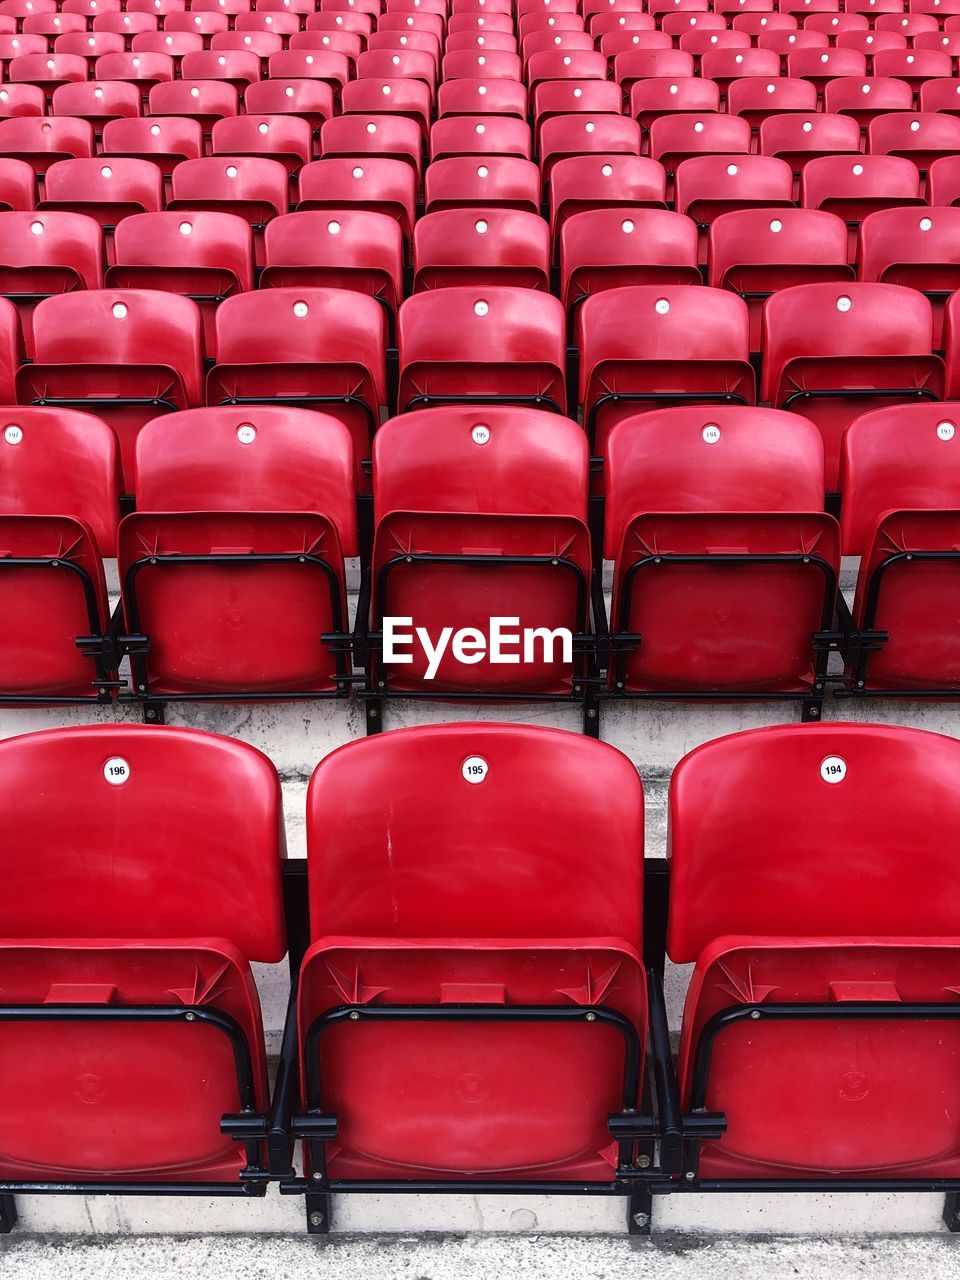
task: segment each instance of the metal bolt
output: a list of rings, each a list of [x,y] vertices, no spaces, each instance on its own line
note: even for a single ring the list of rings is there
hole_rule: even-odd
[[[651,1158],[647,1155],[642,1155],[638,1157],[637,1165],[640,1169],[648,1169],[651,1165]]]
[[[324,1219],[322,1214],[318,1212],[310,1213],[309,1221],[311,1226],[316,1227],[322,1227]]]
[[[187,1012],[185,1015],[185,1021],[195,1021],[196,1015],[192,1012]]]
[[[811,718],[818,718],[819,714],[819,709],[816,707],[811,707],[809,710],[809,714]]]
[[[306,562],[306,558],[303,556],[298,557],[300,563],[302,564]]]
[[[312,1179],[317,1181],[321,1181],[324,1175],[319,1171],[315,1171],[312,1175]]]
[[[585,1016],[587,1022],[592,1022],[596,1021],[596,1014],[593,1012],[587,1012]]]
[[[374,718],[378,715],[377,708],[370,706],[368,709],[368,715],[370,718]]]
[[[695,1178],[695,1171],[688,1171],[685,1175],[685,1179],[692,1182]]]
[[[636,1226],[641,1228],[646,1227],[649,1223],[649,1215],[643,1212],[639,1212],[633,1215],[633,1221]]]
[[[587,717],[593,719],[591,718],[596,718],[597,712],[595,708],[589,708],[587,711]]]
[[[750,1015],[751,1019],[755,1020],[759,1019],[761,1015],[759,1010],[753,1010]]]
[[[355,1011],[352,1011],[349,1016],[350,1020],[354,1021],[359,1020],[360,1016],[359,1012]]]

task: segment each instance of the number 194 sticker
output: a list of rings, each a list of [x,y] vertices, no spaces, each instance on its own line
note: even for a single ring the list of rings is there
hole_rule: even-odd
[[[464,761],[461,769],[462,775],[466,781],[472,784],[478,784],[484,781],[488,772],[488,762],[480,756],[471,756]]]
[[[124,784],[129,780],[131,772],[129,764],[125,759],[118,757],[112,757],[103,765],[103,776],[108,783],[115,786]]]
[[[820,765],[820,773],[823,780],[828,783],[835,784],[842,782],[846,778],[847,766],[846,761],[838,756],[827,756]]]

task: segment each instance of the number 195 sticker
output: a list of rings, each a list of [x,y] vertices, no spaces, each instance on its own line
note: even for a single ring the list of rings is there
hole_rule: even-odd
[[[835,784],[842,782],[846,778],[847,766],[846,761],[838,756],[827,756],[820,765],[820,773],[823,780],[828,783]]]
[[[464,761],[461,769],[462,775],[466,781],[472,784],[478,784],[484,781],[488,772],[488,762],[480,756],[471,756]]]

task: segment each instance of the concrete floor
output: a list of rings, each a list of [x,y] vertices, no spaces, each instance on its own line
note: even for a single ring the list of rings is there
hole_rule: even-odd
[[[332,1238],[324,1241],[270,1236],[232,1238],[190,1237],[0,1237],[0,1272],[6,1280],[170,1280],[182,1276],[194,1280],[482,1280],[525,1280],[548,1276],[561,1280],[702,1280],[755,1280],[841,1280],[861,1276],[876,1280],[937,1280],[955,1277],[960,1263],[960,1240],[925,1236],[892,1236],[863,1239],[769,1238],[710,1239],[683,1235],[667,1235],[638,1243],[621,1238],[573,1236],[512,1237]]]

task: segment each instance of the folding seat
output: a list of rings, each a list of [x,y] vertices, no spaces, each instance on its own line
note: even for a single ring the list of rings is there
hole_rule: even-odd
[[[352,158],[360,166],[370,158],[377,157],[402,161],[412,170],[418,190],[420,185],[421,171],[422,141],[420,128],[415,121],[400,116],[359,114],[332,118],[321,127],[321,154],[323,158]]]
[[[348,1189],[374,1179],[415,1190],[419,1179],[465,1190],[475,1178],[514,1190],[546,1183],[608,1187],[621,1167],[608,1118],[635,1105],[647,1029],[640,944],[642,892],[642,788],[632,764],[615,749],[560,730],[495,724],[456,724],[401,730],[345,746],[322,761],[309,785],[308,830],[311,947],[305,958],[299,988],[300,1059],[304,1064],[302,1107],[339,1115],[338,1140],[305,1143],[305,1169]],[[342,975],[361,971],[378,992],[376,1014],[365,987],[350,985],[346,1008]],[[389,892],[386,856],[400,858],[407,872]],[[582,859],[589,832],[603,832],[597,859]],[[530,823],[530,796],[557,824]],[[532,887],[522,914],[511,887],[519,881]],[[375,1019],[378,1027],[356,1034],[349,1022]],[[416,1024],[391,1005],[417,1006]],[[436,920],[445,923],[444,941],[433,938]],[[427,813],[437,835],[428,839],[423,821]],[[488,847],[501,851],[493,859],[475,855]],[[624,1040],[635,1049],[625,1071]],[[584,799],[585,777],[596,781]],[[479,1087],[487,1105],[474,1103]]]
[[[539,213],[541,206],[541,177],[538,165],[529,160],[511,156],[496,156],[484,157],[456,156],[433,162],[427,168],[425,174],[425,212],[429,213],[448,208],[502,207]]]
[[[44,196],[37,208],[48,210],[62,210],[86,215],[99,223],[104,232],[108,261],[112,250],[113,230],[124,217],[143,212],[155,212],[163,207],[163,175],[159,166],[148,161],[121,157],[94,157],[59,161],[49,167],[44,184]]]
[[[871,25],[867,17],[863,13],[843,12],[824,12],[806,14],[803,21],[803,29],[815,31],[825,34],[835,43],[841,35],[852,32],[869,32]]]
[[[867,57],[868,68],[872,68],[872,60],[878,52],[886,50],[905,50],[907,46],[907,37],[899,33],[887,31],[843,32],[837,39],[837,48],[859,51]]]
[[[324,32],[346,31],[359,35],[364,42],[373,31],[373,15],[357,10],[334,11],[322,10],[307,13],[305,23],[305,30]],[[289,13],[282,15],[274,12],[272,16],[276,18],[292,16],[297,19],[297,29],[300,25],[299,15]],[[426,19],[427,15],[417,17],[410,15],[412,23],[418,23]],[[389,15],[383,14],[379,21],[380,29],[386,29],[382,26]],[[440,32],[444,29],[441,21]]]
[[[249,113],[242,116],[232,117],[217,121],[212,130],[212,154],[240,156],[247,155],[271,158],[283,163],[291,174],[310,161],[312,149],[312,129],[310,123],[295,116],[254,115]]]
[[[395,11],[383,13],[377,22],[378,30],[393,29],[408,23],[426,24],[428,19],[434,19],[432,28],[441,39],[445,28],[451,34],[466,31],[496,31],[513,33],[514,26],[512,14],[490,12],[478,13],[463,12],[451,14],[445,23],[441,15],[424,13],[414,14]],[[559,30],[583,30],[583,21],[577,14],[563,13],[544,18],[537,15],[521,16],[518,24],[521,40],[527,30],[549,29],[548,24]]]
[[[700,61],[701,76],[719,83],[722,91],[726,92],[731,82],[746,77],[760,77],[775,81],[780,75],[780,57],[771,50],[747,47],[727,48],[712,48],[703,54]]]
[[[425,143],[428,138],[433,112],[433,102],[431,90],[423,81],[411,78],[401,79],[384,79],[366,78],[349,82],[343,89],[341,97],[341,114],[375,115],[380,114],[404,116],[418,123]],[[477,99],[482,105],[483,99]]]
[[[293,34],[300,31],[299,15],[292,13],[277,13],[247,12],[236,15],[234,22],[234,29],[239,32],[273,32],[287,39]],[[341,23],[340,29],[332,22],[330,30],[345,29]]]
[[[458,285],[481,289],[489,284],[550,290],[550,244],[548,223],[537,214],[511,209],[491,207],[475,209],[450,209],[432,212],[419,219],[414,229],[413,292]]]
[[[340,30],[324,32],[308,31],[296,31],[289,37],[288,46],[290,50],[315,55],[329,53],[339,54],[347,59],[347,69],[351,74],[355,69],[356,61],[365,48],[365,41],[357,33]],[[339,78],[339,68],[331,73],[331,80]],[[316,65],[309,62],[305,65]]]
[[[580,28],[564,31],[559,31],[549,28],[528,32],[522,39],[520,52],[524,62],[528,63],[532,55],[549,50],[563,52],[580,51],[595,51],[595,37]],[[446,43],[446,49],[467,47],[458,43],[452,46],[452,41],[466,39],[474,41],[480,40],[485,42],[492,38],[492,34],[484,33],[463,33],[458,35],[448,35]],[[499,40],[508,40],[513,38],[506,33],[500,33]],[[490,47],[505,49],[506,45],[499,43]]]
[[[539,82],[532,93],[535,136],[539,138],[540,128],[545,120],[560,116],[592,115],[620,115],[622,111],[622,94],[618,85],[608,80],[556,80]]]
[[[707,233],[713,220],[727,211],[746,208],[790,207],[793,203],[793,180],[791,168],[784,161],[768,156],[713,156],[705,155],[691,158],[682,162],[676,172],[674,186],[674,208],[696,221],[700,234],[699,256],[701,263],[706,263]]]
[[[663,14],[659,24],[661,30],[679,41],[679,47],[692,53],[696,56],[704,51],[699,48],[692,48],[682,39],[685,35],[694,32],[724,32],[728,30],[727,22],[723,15],[712,12],[704,12],[674,11]]]
[[[138,117],[141,112],[141,95],[135,86],[118,81],[102,83],[90,82],[72,83],[61,86],[54,91],[51,114],[58,116],[71,116],[83,119],[90,123],[96,132],[101,133],[105,124],[115,119]]]
[[[180,34],[191,34],[200,36],[205,48],[214,34],[229,30],[230,22],[228,15],[214,12],[191,12],[169,14],[164,20],[163,29],[165,33]]]
[[[626,53],[640,54],[654,52],[663,52],[675,50],[673,40],[666,32],[641,30],[617,30],[600,37],[600,52],[616,66],[616,59]]]
[[[453,116],[504,115],[526,120],[528,101],[526,88],[522,83],[501,79],[490,81],[463,78],[442,83],[437,90],[437,117]],[[364,82],[355,82],[358,86]]]
[[[817,90],[809,80],[795,79],[786,76],[767,79],[755,75],[747,78],[731,80],[727,87],[727,110],[730,115],[737,115],[747,120],[753,130],[758,130],[761,124],[768,116],[796,112],[808,114],[817,110]]]
[[[5,409],[0,439],[4,465],[0,469],[0,540],[4,548],[0,584],[0,704],[52,701],[108,701],[117,675],[101,654],[79,649],[76,638],[104,636],[110,615],[101,557],[114,554],[119,506],[119,468],[116,439],[109,427],[91,415],[60,409],[21,406]]]
[[[103,130],[101,152],[102,157],[123,156],[136,159],[145,159],[157,164],[168,179],[179,162],[201,158],[204,149],[202,127],[197,121],[188,118],[151,116],[146,118],[120,119],[107,123]]]
[[[807,164],[815,159],[826,155],[835,156],[847,153],[859,154],[861,150],[861,133],[859,123],[850,116],[821,113],[789,113],[784,115],[767,117],[761,124],[759,136],[760,154],[781,159],[789,165],[794,176],[794,191],[799,194],[799,181]]]
[[[348,58],[339,51],[317,49],[287,49],[271,56],[268,63],[268,73],[270,79],[313,80],[328,84],[337,96],[351,77],[351,66]]]
[[[148,422],[137,441],[135,481],[136,511],[119,525],[118,557],[126,631],[137,638],[130,650],[134,687],[138,697],[162,700],[214,701],[242,697],[265,699],[344,696],[350,676],[343,648],[347,623],[344,557],[358,554],[354,447],[347,427],[328,415],[283,406],[193,409]],[[339,646],[322,637],[343,636]]]
[[[519,55],[507,52],[497,51],[486,53],[461,50],[445,54],[441,62],[441,80],[483,77],[489,79],[503,78],[513,80],[523,80],[522,63]]]
[[[7,1057],[3,1084],[19,1098],[16,1114],[6,1130],[2,1177],[11,1187],[63,1192],[232,1195],[247,1198],[264,1194],[267,1165],[265,1147],[255,1139],[242,1146],[220,1130],[223,1123],[262,1124],[270,1107],[261,1013],[250,961],[278,962],[286,950],[280,874],[284,852],[280,786],[274,766],[255,748],[217,735],[173,728],[157,732],[150,726],[97,725],[22,735],[2,743],[0,787],[11,840],[3,844],[3,877],[18,888],[3,916]],[[57,776],[56,797],[42,780]]]
[[[836,487],[840,443],[844,429],[857,414],[871,408],[942,398],[944,384],[943,363],[933,353],[933,320],[931,304],[919,291],[897,285],[861,282],[840,284],[818,283],[801,285],[774,293],[764,307],[762,323],[763,372],[760,398],[775,407],[802,413],[817,423],[824,436],[828,490]]]
[[[931,13],[911,12],[907,14],[886,13],[877,15],[874,24],[874,30],[895,31],[904,34],[911,43],[919,35],[925,32],[936,32],[941,28],[938,19]]]
[[[97,32],[83,32],[70,32],[57,36],[54,40],[52,50],[54,54],[76,55],[89,60],[106,53],[124,51],[125,43],[122,36],[113,33]]]
[[[840,561],[840,534],[835,519],[823,512],[824,462],[822,441],[814,424],[776,410],[717,405],[665,408],[627,416],[609,434],[604,451],[605,501],[605,558],[614,561],[609,684],[619,695],[646,698],[781,697],[814,702],[822,698],[828,653],[825,637],[832,627]]]
[[[924,81],[920,88],[918,103],[920,111],[926,113],[939,112],[960,113],[960,83],[955,77],[944,77]]]
[[[399,222],[387,213],[352,207],[327,211],[299,212],[276,218],[266,226],[264,241],[264,265],[259,282],[261,288],[284,288],[323,287],[354,290],[373,297],[384,307],[388,320],[388,341],[395,346],[396,311],[403,296],[403,236]]]
[[[799,26],[798,20],[794,15],[784,12],[772,12],[761,9],[751,11],[739,12],[732,19],[732,29],[746,31],[755,42],[764,32],[783,31],[797,31]]]
[[[165,25],[168,18],[177,16],[185,12],[186,8],[185,0],[127,0],[126,12],[135,13],[148,13],[160,19]]]
[[[954,1062],[958,1048],[952,987],[958,922],[945,851],[957,813],[957,742],[939,734],[893,726],[832,724],[764,728],[715,740],[686,755],[673,773],[669,797],[670,903],[666,951],[675,963],[697,961],[687,997],[679,1051],[679,1100],[684,1117],[700,1112],[726,1117],[726,1130],[718,1139],[687,1144],[684,1179],[695,1192],[703,1182],[716,1192],[748,1185],[766,1191],[924,1189],[957,1175]]]
[[[934,346],[939,349],[943,307],[950,294],[960,286],[960,209],[945,207],[919,211],[909,208],[890,208],[870,214],[860,225],[858,258],[860,279],[908,286],[923,292],[934,308]]]
[[[33,209],[37,201],[37,175],[24,160],[7,160],[0,156],[0,212],[9,209]]]
[[[595,15],[591,22],[591,34],[600,50],[608,58],[631,47],[646,48],[672,48],[672,37],[669,46],[663,38],[668,33],[658,30],[655,20],[647,13],[633,12],[619,15],[614,11],[606,14]],[[632,38],[635,34],[650,39],[637,40],[635,46]]]
[[[910,111],[913,99],[913,91],[908,83],[888,77],[870,76],[861,78],[853,77],[829,81],[824,90],[824,112],[831,114],[844,114],[852,116],[862,129],[866,129],[875,116],[890,111]]]
[[[727,53],[751,49],[751,40],[747,34],[726,29],[725,26],[718,30],[707,27],[693,26],[679,37],[678,45],[681,50],[691,53],[696,59],[700,59],[701,73],[713,77],[713,72],[703,72],[702,59],[707,53]]]
[[[576,213],[593,209],[616,208],[626,206],[664,208],[666,204],[666,174],[663,166],[648,157],[625,155],[577,156],[557,161],[552,173],[549,196],[551,234],[555,244],[567,218]]]
[[[481,116],[449,116],[438,120],[430,129],[430,152],[431,162],[453,156],[514,156],[529,160],[532,153],[531,127],[524,121],[505,116]]]
[[[270,219],[289,211],[289,176],[286,167],[278,161],[257,156],[216,157],[183,161],[173,169],[172,197],[167,203],[168,210],[205,210],[232,213],[244,218],[253,229],[256,259],[262,261],[263,229]]]
[[[10,64],[15,58],[32,54],[46,55],[48,51],[47,39],[43,36],[26,34],[12,35],[0,34],[0,64],[6,76]]]
[[[689,113],[719,112],[721,95],[719,86],[709,79],[686,77],[675,80],[656,78],[634,82],[630,92],[629,114],[635,118],[643,129],[649,129],[652,122],[661,116]]]
[[[131,52],[138,54],[163,54],[172,57],[176,62],[188,53],[203,50],[205,46],[204,37],[197,32],[189,31],[179,32],[166,30],[143,33],[135,37],[131,44]]]
[[[570,315],[589,297],[606,289],[638,284],[699,284],[701,279],[697,263],[697,228],[695,223],[684,215],[664,210],[624,205],[616,208],[596,209],[575,214],[565,220],[560,231],[560,298]]]
[[[948,53],[953,60],[955,66],[960,53],[960,40],[956,31],[952,33],[928,32],[919,34],[914,41],[913,47],[918,50],[932,49]]]
[[[173,57],[163,53],[130,53],[105,54],[94,63],[93,78],[99,81],[122,80],[135,84],[146,99],[153,86],[164,81],[173,81],[176,69]]]
[[[0,214],[0,293],[16,305],[20,316],[26,354],[32,356],[32,312],[37,303],[45,297],[80,289],[100,289],[103,272],[103,246],[100,226],[93,219],[70,212],[7,211]]]
[[[115,12],[120,12],[122,8],[122,0],[62,0],[61,8],[62,12],[82,15],[91,22],[98,13]]]
[[[155,84],[149,91],[147,115],[176,116],[195,120],[200,124],[205,136],[209,136],[216,121],[224,117],[239,114],[239,95],[235,87],[225,82],[179,80]]]
[[[936,50],[914,50],[905,51],[895,50],[881,51],[874,59],[873,74],[905,80],[911,85],[914,93],[918,93],[923,82],[928,79],[953,75],[953,62],[949,54]]]
[[[698,155],[736,155],[749,153],[751,146],[751,128],[747,121],[737,116],[683,114],[675,116],[663,116],[652,122],[649,132],[649,155],[663,165],[668,174],[674,174],[683,161]]]
[[[52,164],[67,158],[89,157],[93,154],[94,138],[92,126],[85,120],[63,117],[44,119],[33,117],[18,117],[0,120],[0,156],[22,160],[31,165],[38,177],[42,177]]]
[[[589,659],[582,646],[589,629],[591,558],[586,518],[589,464],[586,436],[576,424],[557,415],[505,406],[462,407],[418,411],[388,421],[375,436],[373,458],[375,526],[369,623],[373,653],[367,688],[384,696],[571,699],[583,694]],[[444,615],[440,628],[479,622],[477,600],[495,616],[516,618],[521,635],[526,627],[565,628],[581,641],[577,652],[539,652],[507,666],[490,662],[462,665],[448,652],[433,671],[420,651],[409,664],[393,661],[372,638],[382,633],[385,617],[404,616],[433,636],[433,621]],[[416,557],[397,563],[397,548],[403,546]],[[528,483],[536,475],[535,493]]]
[[[845,220],[849,233],[848,242],[849,260],[854,262],[856,255],[856,233],[863,218],[876,210],[900,206],[913,206],[926,204],[920,193],[920,175],[915,163],[900,157],[865,155],[854,160],[847,156],[826,156],[808,162],[801,176],[801,202],[804,208],[821,209],[837,214]],[[949,202],[937,199],[937,205]]]
[[[20,28],[22,34],[43,36],[48,40],[69,32],[87,32],[87,22],[85,17],[79,14],[57,13],[32,13],[23,18]],[[6,24],[2,26],[3,34],[15,34],[17,30],[17,20],[8,18],[4,22],[13,24],[8,33]]]
[[[960,151],[960,119],[948,113],[890,112],[873,120],[869,126],[867,136],[867,150],[872,154],[901,156],[914,162],[923,175],[929,169],[931,164],[942,155],[951,155]]]
[[[607,80],[607,59],[600,51],[578,50],[565,51],[545,50],[529,56],[526,67],[526,82],[532,92],[540,82],[570,79],[575,80]]]
[[[682,12],[686,13],[705,12],[709,10],[709,0],[649,0],[648,11],[657,17],[670,12]]]
[[[7,77],[11,83],[31,83],[41,86],[49,98],[57,86],[73,81],[82,81],[88,79],[89,69],[87,61],[80,56],[63,53],[29,54],[12,59],[7,68]]]
[[[752,404],[755,399],[755,376],[749,357],[749,313],[745,303],[729,291],[700,286],[655,284],[606,290],[587,299],[577,313],[577,344],[580,354],[579,397],[585,427],[597,453],[603,453],[607,436],[617,422],[638,411],[638,405],[661,406],[671,403],[714,404]]]
[[[106,287],[117,289],[157,289],[188,296],[200,307],[204,325],[205,349],[213,350],[215,311],[225,297],[254,287],[252,231],[246,220],[229,213],[201,211],[187,214],[172,212],[147,213],[126,218],[117,226],[113,244],[113,262],[106,274]]]
[[[134,441],[141,425],[158,413],[183,409],[202,402],[202,351],[200,311],[190,299],[161,291],[105,289],[68,293],[43,299],[35,308],[33,319],[35,361],[17,371],[17,402],[86,409],[99,415],[113,427],[119,438],[125,481],[131,483]]]
[[[679,79],[696,75],[693,56],[670,47],[669,49],[639,49],[618,53],[614,59],[613,77],[621,86],[625,95],[629,95],[635,82],[653,78]]]
[[[40,86],[29,84],[5,84],[0,89],[0,117],[7,118],[22,116],[36,117],[45,115],[47,102],[46,95]]]
[[[209,44],[212,51],[231,50],[246,50],[255,53],[263,62],[284,47],[283,37],[279,33],[265,32],[246,32],[228,31],[216,33]]]
[[[929,202],[933,207],[944,207],[960,203],[960,157],[952,156],[945,156],[933,162],[927,176],[927,190]],[[890,162],[894,157],[887,157]]]
[[[232,20],[237,14],[249,12],[253,6],[249,0],[190,0],[191,11],[200,13],[209,12],[224,14]]]
[[[857,275],[848,262],[848,235],[845,223],[834,214],[810,209],[747,209],[724,213],[711,223],[708,239],[708,283],[713,286],[732,290],[744,299],[750,309],[751,323],[750,352],[760,352],[761,314],[765,300],[778,290],[800,284],[822,281],[852,281]]]
[[[250,116],[271,117],[293,117],[306,121],[311,131],[311,155],[314,140],[324,122],[335,113],[334,95],[330,85],[322,81],[270,79],[250,84],[244,95],[244,106]]]
[[[327,158],[312,162],[301,170],[298,178],[299,194],[298,211],[317,210],[364,209],[389,215],[398,222],[406,245],[411,242],[416,211],[417,183],[413,167],[406,162],[394,159],[366,156],[361,159]]]
[[[830,39],[825,33],[805,28],[797,30],[774,30],[762,32],[757,38],[757,47],[774,51],[781,57],[784,68],[784,74],[792,74],[787,68],[787,60],[792,53],[802,50],[824,52],[830,48]]]
[[[866,77],[868,68],[865,54],[854,49],[831,48],[827,49],[801,48],[787,54],[787,74],[795,78],[809,79],[821,94],[827,81],[840,77]]]
[[[540,140],[540,163],[545,183],[549,181],[554,167],[563,160],[579,156],[591,156],[640,155],[641,135],[639,124],[631,118],[622,116],[599,116],[586,119],[575,115],[555,117],[543,123]]]
[[[341,420],[351,431],[357,465],[369,455],[369,442],[380,420],[380,408],[386,404],[385,355],[387,321],[384,309],[376,300],[352,290],[290,286],[238,294],[225,300],[217,310],[215,364],[207,376],[207,404],[241,406],[271,404],[321,410]]]
[[[181,75],[183,79],[220,80],[230,82],[242,95],[247,85],[262,79],[260,58],[255,54],[239,50],[214,51],[205,50],[186,54],[181,61]],[[277,74],[287,74],[281,70]]]
[[[563,413],[566,406],[565,383],[565,332],[563,308],[557,299],[544,292],[501,286],[455,286],[413,295],[401,305],[399,316],[399,413],[437,403],[511,403]]]
[[[151,13],[124,12],[99,14],[93,19],[92,31],[110,31],[122,34],[128,43],[135,35],[159,29],[158,18]],[[77,17],[78,26],[71,28],[81,30],[85,28],[85,19]]]
[[[383,51],[391,54],[412,51],[429,54],[433,61],[432,81],[436,81],[436,71],[441,55],[441,38],[433,33],[412,28],[401,32],[378,29],[367,38],[366,47],[368,51]],[[504,45],[496,42],[496,36],[492,34],[490,48],[507,48],[512,52],[516,52],[516,41],[512,36],[504,37],[508,43]],[[359,56],[361,49],[357,48],[355,57]],[[453,47],[467,47],[461,44]]]

